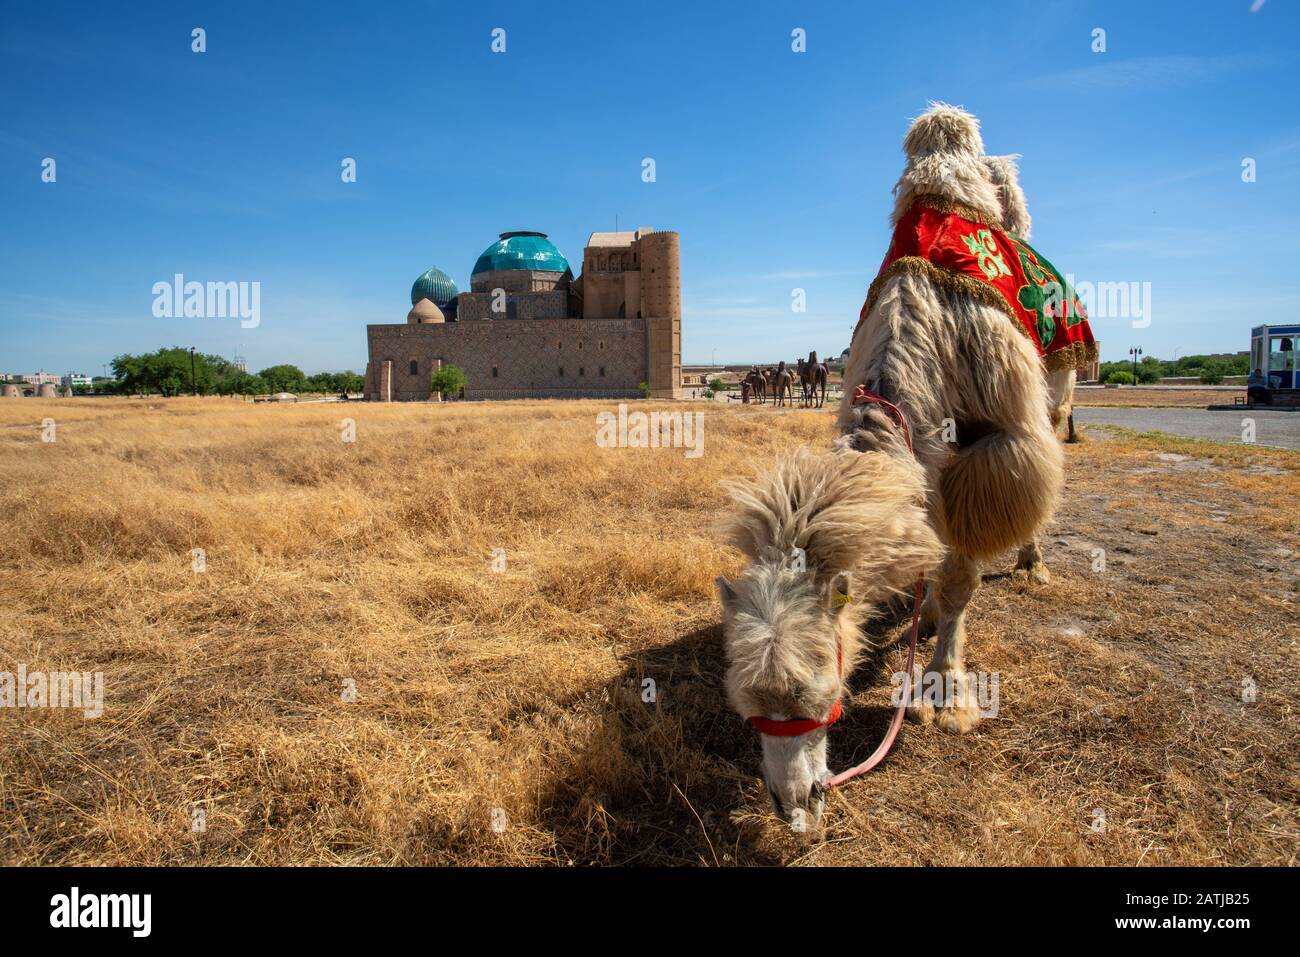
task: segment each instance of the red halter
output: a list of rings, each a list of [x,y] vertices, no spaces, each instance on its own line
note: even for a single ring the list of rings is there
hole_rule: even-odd
[[[919,629],[920,613],[924,589],[924,574],[918,578],[914,601],[907,664],[899,703],[885,738],[873,753],[862,763],[828,779],[825,783],[826,788],[832,788],[868,771],[880,763],[888,753],[900,729],[909,697]],[[778,737],[793,737],[808,733],[822,727],[827,727],[839,720],[843,712],[841,700],[838,694],[826,717],[822,720],[799,718],[777,721],[761,716],[752,716],[747,719],[761,734]],[[912,451],[912,439],[909,425],[902,410],[882,396],[860,385],[855,388],[852,405],[872,403],[880,405],[892,415],[904,435],[908,449]],[[843,683],[842,662],[842,648],[837,643],[837,675],[841,692]],[[849,596],[844,596],[846,604]]]
[[[761,716],[752,716],[747,719],[761,734],[777,737],[793,737],[808,733],[821,727],[827,727],[839,720],[843,713],[841,701],[838,695],[825,719],[819,720],[804,718],[798,718],[778,721]],[[837,675],[842,686],[842,648],[837,646]],[[849,596],[843,596],[847,604]]]

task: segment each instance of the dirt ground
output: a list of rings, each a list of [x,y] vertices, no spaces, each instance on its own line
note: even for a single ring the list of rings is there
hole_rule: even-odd
[[[708,406],[703,455],[672,449],[601,449],[594,441],[601,402],[277,406],[182,400],[15,400],[0,405],[0,669],[103,671],[103,717],[62,709],[0,707],[0,861],[10,864],[1133,864],[1294,864],[1300,840],[1300,763],[1296,749],[1300,568],[1300,453],[1092,429],[1067,451],[1067,497],[1042,539],[1053,580],[1038,586],[1010,573],[1012,555],[990,562],[969,613],[968,668],[1000,675],[999,713],[962,738],[907,723],[883,767],[831,795],[820,834],[795,835],[772,816],[759,779],[757,736],[725,705],[715,575],[737,571],[740,557],[715,543],[710,527],[726,506],[718,481],[769,463],[781,447],[829,441],[831,413]],[[901,667],[903,622],[883,619],[871,627],[881,649],[852,679],[847,715],[831,732],[831,767],[848,767],[875,747],[889,719],[887,676]],[[41,442],[43,417],[57,422],[56,442]],[[343,417],[355,419],[356,442],[347,442]]]
[[[1245,388],[1229,391],[1188,388],[1154,388],[1132,387],[1104,388],[1081,387],[1075,389],[1075,404],[1083,406],[1143,407],[1186,407],[1205,408],[1210,405],[1219,404],[1232,405],[1234,396],[1245,395]]]

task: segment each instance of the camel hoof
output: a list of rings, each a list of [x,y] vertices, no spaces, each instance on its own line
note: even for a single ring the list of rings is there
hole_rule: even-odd
[[[923,726],[934,724],[936,711],[933,704],[918,694],[916,689],[920,686],[923,677],[921,665],[914,665],[913,669],[911,697],[905,712],[906,719]]]
[[[1048,585],[1051,581],[1051,575],[1047,567],[1043,562],[1039,561],[1028,565],[1020,565],[1016,567],[1015,572],[1023,572],[1029,581],[1037,585]]]
[[[923,674],[914,673],[914,689],[907,716],[921,725],[935,724],[943,731],[954,734],[966,734],[975,728],[981,720],[981,710],[977,699],[974,676],[960,672],[940,672],[930,671]]]
[[[936,722],[939,728],[947,733],[963,735],[971,731],[979,724],[981,716],[979,706],[961,705],[955,705],[937,709]]]

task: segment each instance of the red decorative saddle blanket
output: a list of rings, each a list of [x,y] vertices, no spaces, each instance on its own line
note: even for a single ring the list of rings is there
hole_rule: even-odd
[[[1004,310],[1033,342],[1048,369],[1083,368],[1098,358],[1098,346],[1076,293],[1053,265],[1024,241],[984,222],[979,211],[954,205],[936,197],[919,197],[895,228],[891,245],[860,313],[860,322],[867,316],[884,281],[901,271],[921,272],[944,286],[969,293]]]

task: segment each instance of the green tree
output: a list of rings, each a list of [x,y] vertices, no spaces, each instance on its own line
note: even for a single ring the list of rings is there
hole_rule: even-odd
[[[1134,384],[1134,379],[1133,374],[1129,371],[1117,370],[1113,370],[1106,375],[1103,381],[1108,384],[1130,385]]]
[[[466,379],[464,371],[455,365],[444,365],[432,373],[431,384],[433,391],[440,393],[444,396],[458,396],[465,385]]]
[[[138,356],[126,355],[115,357],[111,364],[115,376],[122,384],[123,391],[144,395],[156,392],[166,396],[174,396],[189,391],[191,387],[191,360],[189,350],[181,347],[171,347]],[[199,357],[195,356],[195,378],[201,389],[209,388],[214,379],[213,369],[204,363],[201,371]]]
[[[1154,357],[1143,357],[1138,366],[1136,379],[1138,383],[1147,384],[1158,382],[1162,377],[1164,363]]]
[[[280,364],[262,370],[256,375],[266,383],[269,392],[292,392],[305,391],[305,376],[299,368],[290,364]]]
[[[360,375],[351,371],[335,372],[324,371],[315,374],[305,379],[306,391],[328,394],[336,394],[344,392],[358,392],[364,389],[364,378]]]
[[[200,395],[253,395],[284,391],[296,392],[313,391],[326,393],[359,392],[364,388],[364,377],[354,372],[321,372],[309,378],[296,366],[287,364],[274,365],[253,376],[220,355],[196,353],[193,357],[193,381],[191,377],[191,356],[188,348],[175,346],[140,355],[122,354],[110,362],[114,380],[96,382],[97,391],[109,393],[171,396],[189,393],[195,386]]]
[[[236,381],[236,389],[238,394],[247,396],[254,395],[263,395],[273,391],[270,386],[260,375],[246,374]]]
[[[124,354],[115,357],[110,364],[114,377],[116,388],[125,393],[135,393],[144,394],[144,366],[143,357]]]
[[[1221,384],[1225,373],[1225,364],[1217,359],[1209,358],[1202,367],[1199,374],[1201,383],[1206,384]]]
[[[637,389],[639,390],[643,399],[648,399],[650,396],[651,390],[647,382],[640,382]]]

